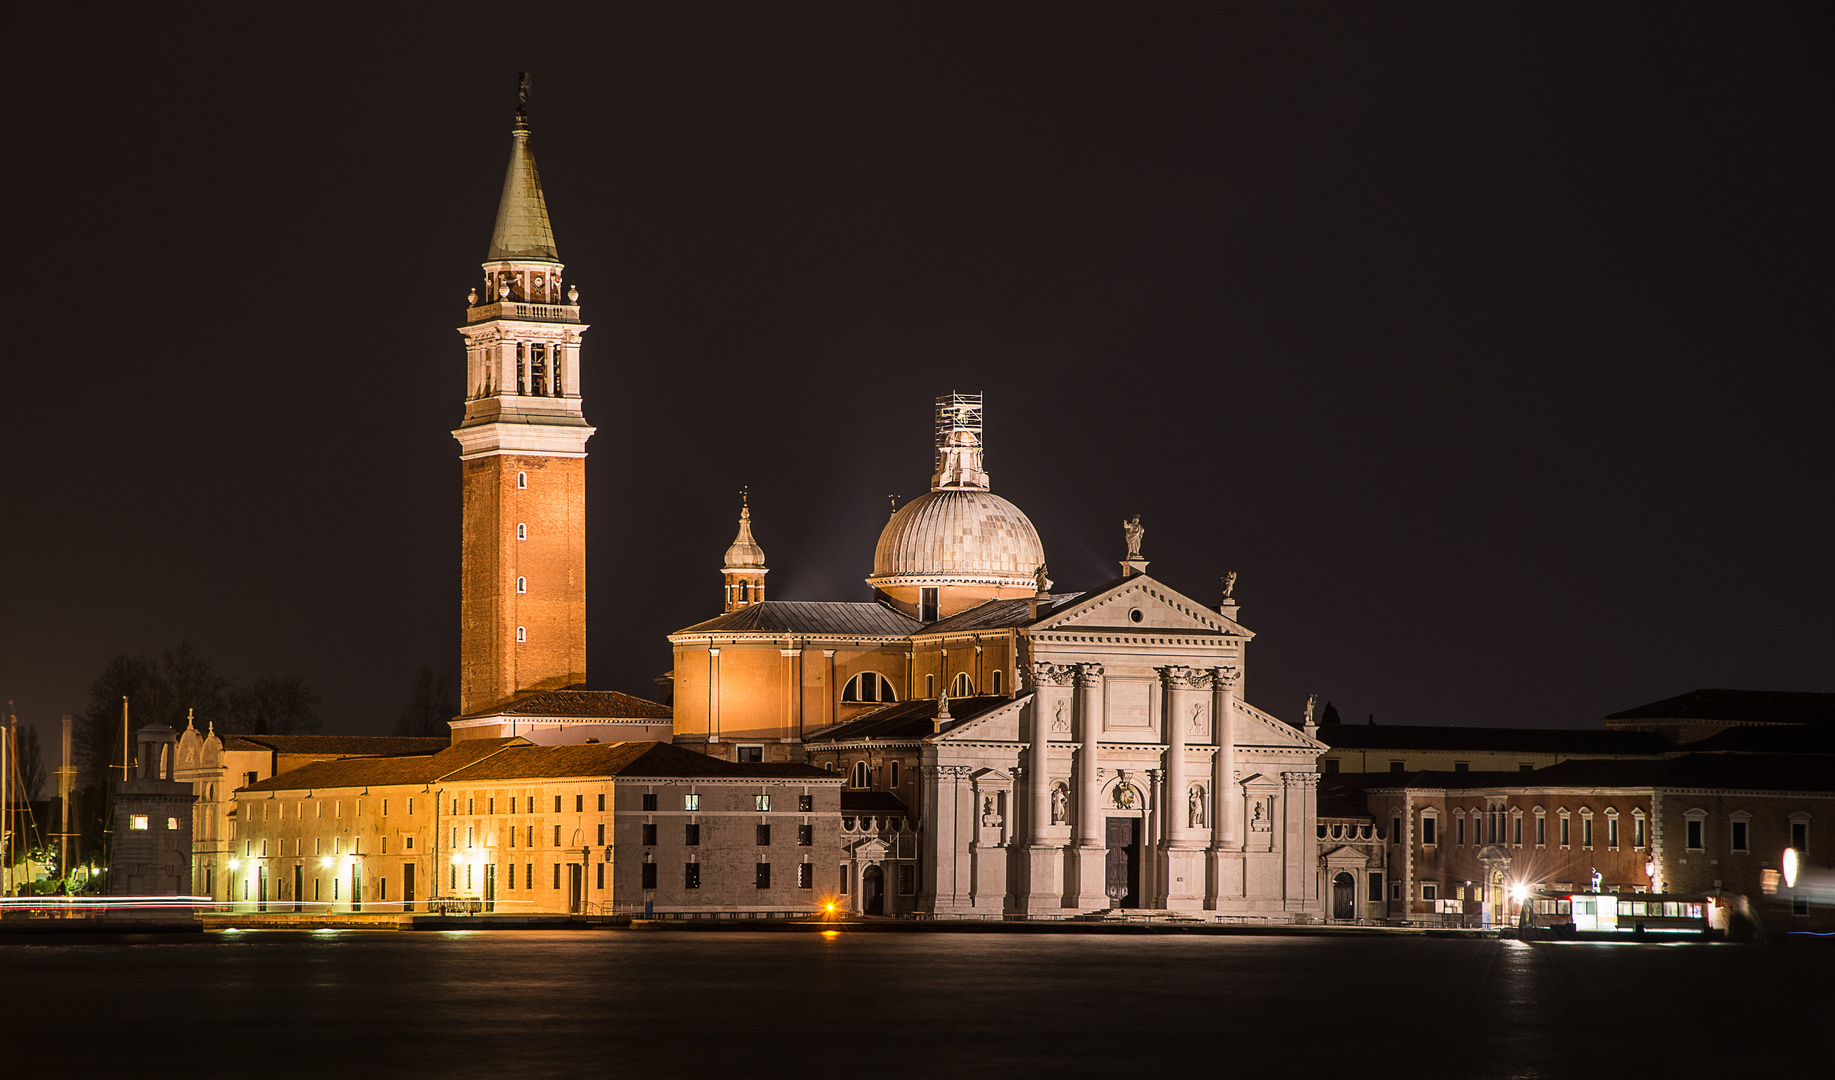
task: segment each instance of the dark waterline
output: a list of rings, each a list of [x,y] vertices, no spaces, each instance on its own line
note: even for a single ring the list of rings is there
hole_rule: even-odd
[[[1787,946],[1544,944],[1417,937],[1269,938],[700,933],[517,933],[268,932],[72,941],[15,939],[0,945],[1,1075],[369,1076],[738,1075],[1109,1075],[1588,1077],[1709,1068],[1821,1075],[1808,1056],[1835,1001],[1827,975],[1835,949],[1806,942]]]

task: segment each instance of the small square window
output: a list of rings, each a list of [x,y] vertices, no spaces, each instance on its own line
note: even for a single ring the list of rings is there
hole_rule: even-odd
[[[645,811],[656,811],[658,808],[658,796],[653,793],[649,793],[642,796],[642,809]]]
[[[169,816],[166,820],[166,829],[173,832],[179,828],[179,823],[178,818]]]
[[[690,793],[683,796],[683,805],[685,810],[690,811],[697,811],[699,808],[699,794]]]
[[[755,796],[755,802],[756,810],[762,812],[768,812],[771,808],[771,796],[768,794],[760,794]]]
[[[646,823],[641,825],[641,844],[645,846],[654,846],[657,842],[657,826],[652,823]]]
[[[149,830],[149,815],[130,815],[130,829],[136,831],[145,831]]]
[[[1458,773],[1470,772],[1470,762],[1454,762],[1454,771]]]
[[[1404,762],[1399,760],[1393,760],[1389,762],[1389,771],[1392,773],[1402,773],[1405,771],[1404,766]]]
[[[743,764],[763,763],[763,745],[741,745],[736,748],[736,762]]]
[[[685,844],[688,846],[698,846],[700,843],[700,825],[697,823],[690,823],[685,826]]]
[[[606,808],[606,797],[604,793],[597,794],[597,812],[604,812]]]
[[[813,795],[808,793],[799,795],[798,800],[798,810],[801,812],[811,812],[813,809]]]
[[[1433,901],[1437,899],[1437,883],[1422,883],[1422,899],[1426,901]]]

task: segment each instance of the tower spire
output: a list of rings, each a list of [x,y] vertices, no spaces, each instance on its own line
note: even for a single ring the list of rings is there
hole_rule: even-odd
[[[725,611],[730,612],[764,601],[764,575],[768,573],[763,552],[753,536],[749,508],[749,492],[742,490],[742,509],[736,538],[726,551],[722,572],[725,584]]]
[[[519,75],[518,103],[512,135],[512,147],[487,261],[559,261],[538,170],[530,146],[530,130],[527,120],[527,107],[531,86],[530,74],[524,72]]]

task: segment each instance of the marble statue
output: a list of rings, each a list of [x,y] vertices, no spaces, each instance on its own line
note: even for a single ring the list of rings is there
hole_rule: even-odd
[[[1068,823],[1068,793],[1066,788],[1061,782],[1053,786],[1051,793],[1051,812],[1053,825]]]
[[[1130,519],[1125,520],[1123,524],[1127,550],[1127,558],[1131,560],[1140,558],[1145,529],[1141,524],[1140,516],[1136,515]]]
[[[1200,786],[1193,786],[1190,791],[1188,801],[1188,823],[1191,828],[1202,828],[1205,824],[1204,789]]]
[[[1231,601],[1233,594],[1233,590],[1237,577],[1237,572],[1233,571],[1224,574],[1222,580],[1223,585],[1222,598],[1226,601]]]

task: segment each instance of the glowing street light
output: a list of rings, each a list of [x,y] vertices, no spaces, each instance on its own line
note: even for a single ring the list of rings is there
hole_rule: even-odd
[[[1798,855],[1794,848],[1786,848],[1783,853],[1782,862],[1782,868],[1783,876],[1786,887],[1795,888],[1798,874]]]

